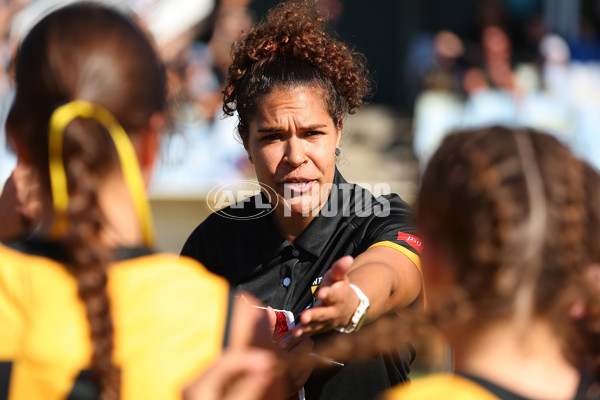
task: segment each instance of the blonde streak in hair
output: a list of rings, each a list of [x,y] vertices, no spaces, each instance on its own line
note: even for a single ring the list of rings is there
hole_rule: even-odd
[[[541,273],[543,263],[542,254],[548,222],[547,205],[543,180],[539,163],[534,150],[530,134],[524,131],[513,132],[518,155],[521,160],[529,204],[529,212],[527,218],[519,225],[510,241],[506,254],[509,262],[516,263],[521,266],[520,278],[516,282],[514,303],[515,311],[514,318],[518,326],[525,327],[533,315],[534,311],[534,296],[537,282]],[[519,257],[521,260],[513,259],[514,256]]]

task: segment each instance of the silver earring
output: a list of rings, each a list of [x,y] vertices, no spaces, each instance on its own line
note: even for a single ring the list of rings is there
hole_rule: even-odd
[[[335,151],[335,155],[338,156],[342,153],[341,152],[340,149],[336,147]]]

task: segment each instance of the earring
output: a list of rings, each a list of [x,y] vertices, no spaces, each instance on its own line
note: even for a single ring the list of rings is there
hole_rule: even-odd
[[[248,155],[248,159],[249,163],[253,164],[253,161],[251,155]]]
[[[335,155],[338,156],[342,153],[341,152],[339,148],[336,148],[335,151]]]

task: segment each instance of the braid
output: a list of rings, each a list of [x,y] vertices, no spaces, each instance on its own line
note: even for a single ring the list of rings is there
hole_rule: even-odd
[[[534,315],[548,316],[564,314],[566,305],[580,293],[581,268],[585,265],[584,233],[585,225],[585,196],[581,163],[553,137],[531,131],[511,131],[504,128],[495,127],[475,131],[458,133],[447,138],[432,159],[425,174],[419,200],[420,227],[437,238],[447,256],[457,283],[456,299],[449,295],[446,312],[455,312],[462,300],[464,308],[476,307],[478,323],[484,318],[514,317],[523,323]]]
[[[546,196],[548,204],[548,215],[551,225],[549,230],[550,234],[546,235],[546,244],[544,254],[545,273],[547,278],[540,281],[538,291],[538,307],[544,310],[549,310],[550,306],[557,303],[556,294],[563,292],[565,297],[561,301],[571,302],[581,296],[581,287],[582,271],[588,259],[584,244],[586,220],[589,216],[586,210],[586,196],[584,183],[583,164],[572,155],[568,149],[554,145],[554,139],[547,137],[536,137],[537,152],[546,156],[539,158],[546,184]]]
[[[96,121],[88,120],[76,120],[70,124],[65,133],[65,137],[70,139],[65,145],[65,153],[69,152],[65,167],[68,179],[70,192],[70,201],[67,213],[70,224],[70,229],[66,238],[66,246],[70,262],[79,287],[79,295],[85,306],[90,328],[90,335],[93,349],[91,365],[101,388],[100,400],[114,400],[119,398],[120,388],[120,374],[118,368],[112,362],[112,355],[114,346],[113,327],[110,311],[110,301],[107,291],[107,266],[111,259],[110,251],[102,244],[100,233],[105,222],[96,192],[101,185],[101,177],[98,173],[101,164],[106,161],[106,148],[109,144],[104,133]],[[90,141],[97,142],[90,146]]]
[[[421,224],[443,246],[448,255],[456,281],[460,283],[448,297],[445,303],[433,317],[436,324],[465,322],[483,310],[488,310],[484,315],[491,318],[501,315],[508,315],[513,311],[511,302],[489,294],[498,292],[507,295],[514,290],[517,271],[512,270],[502,279],[498,280],[498,271],[502,264],[506,244],[513,234],[516,224],[526,216],[527,207],[522,205],[507,182],[520,182],[520,164],[514,156],[515,143],[503,129],[500,135],[489,136],[483,132],[477,135],[456,134],[448,138],[433,159],[424,177],[419,206]],[[479,272],[472,271],[471,265],[477,265]],[[440,191],[446,194],[442,197],[438,195]]]

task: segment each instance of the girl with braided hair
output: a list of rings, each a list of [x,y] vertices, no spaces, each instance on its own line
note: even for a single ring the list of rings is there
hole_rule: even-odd
[[[384,399],[597,399],[599,386],[594,391],[588,358],[598,359],[600,287],[587,280],[589,267],[599,261],[600,176],[551,136],[533,131],[492,127],[475,131],[458,132],[446,138],[431,160],[424,175],[418,202],[418,224],[425,246],[422,260],[428,303],[427,314],[448,340],[453,351],[454,375],[437,374],[413,381],[411,386],[401,386],[388,392]]]
[[[130,19],[110,9],[92,3],[78,3],[52,12],[33,27],[19,48],[16,60],[16,94],[7,121],[7,135],[22,164],[27,166],[39,187],[40,212],[30,237],[10,245],[15,249],[0,248],[0,399],[179,399],[185,386],[219,356],[226,338],[233,347],[264,339],[270,343],[268,329],[262,337],[254,327],[267,319],[249,311],[229,313],[232,298],[228,283],[190,259],[167,254],[154,254],[152,225],[145,190],[158,151],[159,133],[165,121],[166,101],[165,71],[150,40]],[[246,327],[227,336],[229,315],[233,324]]]
[[[224,112],[239,117],[238,131],[262,189],[260,194],[213,213],[188,238],[181,253],[200,261],[212,271],[227,278],[231,284],[252,293],[268,306],[280,310],[277,336],[290,332],[278,343],[294,352],[300,346],[307,348],[324,336],[345,334],[357,331],[363,323],[408,307],[417,301],[421,287],[418,252],[420,243],[411,226],[411,209],[395,194],[376,197],[362,187],[345,181],[336,166],[344,117],[361,107],[370,88],[364,57],[327,32],[325,19],[318,13],[315,1],[287,1],[276,6],[233,47],[233,57],[224,91]],[[378,355],[363,363],[333,363],[324,369],[297,371],[296,388],[301,399],[367,399],[394,384],[408,379],[409,365],[414,355],[413,348],[407,344],[398,346],[393,352]]]

